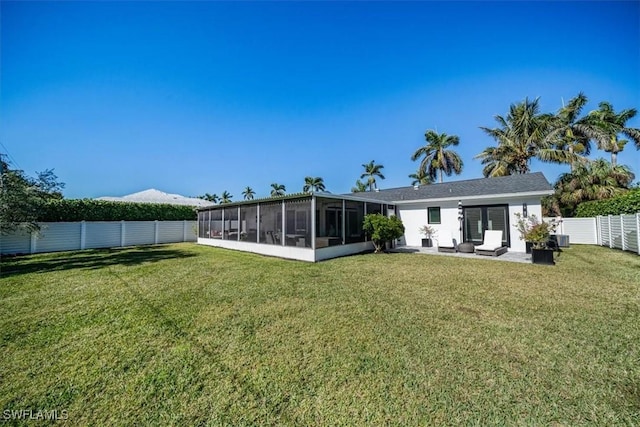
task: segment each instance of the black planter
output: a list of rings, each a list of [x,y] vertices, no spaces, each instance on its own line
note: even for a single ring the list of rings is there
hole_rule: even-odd
[[[433,246],[432,239],[428,238],[423,238],[422,241],[422,247],[431,247]]]
[[[525,242],[526,249],[526,253],[529,254],[531,253],[532,245],[533,245],[532,242],[527,242],[529,241]]]
[[[534,264],[551,265],[555,265],[554,258],[554,251],[550,249],[538,249],[532,248],[531,251],[532,257],[532,261]]]

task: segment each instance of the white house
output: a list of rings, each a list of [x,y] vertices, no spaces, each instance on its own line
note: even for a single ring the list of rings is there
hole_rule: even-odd
[[[430,225],[438,231],[450,231],[458,242],[471,242],[475,244],[481,244],[485,230],[503,230],[503,244],[515,252],[525,252],[525,243],[520,239],[516,226],[516,212],[526,216],[534,214],[542,219],[541,198],[553,193],[553,189],[542,173],[535,173],[440,183],[413,187],[405,187],[382,190],[375,192],[358,193],[363,197],[384,201],[395,205],[395,214],[400,217],[405,227],[405,235],[400,244],[411,246],[420,246],[422,236],[418,231],[421,226]],[[438,237],[437,232],[435,236],[436,242]]]
[[[457,241],[481,244],[485,230],[503,230],[503,243],[510,251],[525,252],[525,243],[520,240],[515,225],[517,213],[541,217],[541,198],[554,192],[542,172],[523,175],[477,179],[341,195],[334,195],[326,193],[297,194],[259,200],[236,202],[198,209],[198,243],[208,245],[312,262],[360,252],[372,249],[372,244],[362,231],[363,215],[374,213],[399,216],[405,227],[405,234],[398,244],[409,246],[421,246],[420,226],[429,224],[439,232],[450,231]]]

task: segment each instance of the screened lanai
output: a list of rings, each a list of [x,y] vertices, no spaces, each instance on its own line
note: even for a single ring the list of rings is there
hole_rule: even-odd
[[[362,229],[363,219],[366,214],[379,213],[386,215],[393,212],[394,207],[384,202],[360,199],[356,196],[336,196],[326,193],[301,194],[251,201],[234,202],[200,209],[198,213],[198,243],[208,245],[308,261],[316,261],[366,251],[373,247]]]

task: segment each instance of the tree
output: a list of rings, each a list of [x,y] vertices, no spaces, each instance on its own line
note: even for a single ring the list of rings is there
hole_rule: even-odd
[[[455,135],[448,135],[445,133],[439,134],[432,130],[427,130],[425,134],[426,145],[417,149],[411,157],[412,161],[415,161],[421,157],[423,158],[418,169],[424,171],[434,181],[439,171],[439,182],[443,183],[443,175],[451,176],[453,173],[460,174],[462,170],[463,164],[462,160],[456,152],[447,148],[451,146],[457,146],[459,143],[459,137]]]
[[[220,204],[224,204],[232,202],[232,197],[233,197],[229,192],[225,190],[222,194],[220,198]]]
[[[354,187],[350,188],[352,193],[363,192],[367,191],[367,185],[361,181],[359,180],[357,180]]]
[[[325,191],[325,185],[322,177],[312,177],[308,176],[304,178],[305,182],[303,188],[303,192]]]
[[[553,145],[558,149],[567,152],[567,160],[570,165],[571,171],[573,171],[577,163],[585,163],[587,160],[584,156],[590,155],[591,145],[590,141],[598,139],[600,133],[591,121],[586,117],[580,117],[580,113],[589,100],[581,91],[577,96],[568,101],[552,118],[549,131],[544,142]]]
[[[413,186],[418,185],[424,185],[431,184],[433,181],[432,177],[422,169],[419,169],[414,173],[407,176],[412,179],[411,185]]]
[[[255,195],[255,192],[251,187],[247,186],[243,191],[242,193],[244,197],[245,200],[253,200]]]
[[[213,203],[217,203],[219,201],[219,197],[215,193],[213,194],[205,193],[204,195],[198,196],[198,198],[209,201]]]
[[[286,190],[285,186],[277,183],[272,183],[271,186],[271,191],[270,195],[273,197],[276,197],[285,195]]]
[[[37,173],[37,178],[28,177],[22,170],[12,169],[2,153],[0,155],[0,234],[6,234],[18,230],[23,230],[28,232],[39,231],[40,227],[37,222],[38,214],[46,202],[51,200],[62,199],[61,189],[65,186],[58,180],[52,169]]]
[[[386,242],[391,241],[400,237],[404,234],[405,228],[400,219],[396,216],[387,217],[381,214],[369,214],[364,216],[363,229],[372,240],[375,247],[375,253],[378,253],[382,251]]]
[[[604,159],[598,159],[583,165],[578,165],[573,172],[562,174],[554,186],[556,192],[549,199],[545,200],[545,207],[550,213],[559,214],[569,217],[574,216],[575,210],[579,204],[586,201],[607,199],[626,192],[635,177],[628,167],[623,165],[614,166]]]
[[[480,159],[485,166],[482,173],[486,176],[504,176],[504,175],[529,173],[531,160],[537,158],[544,162],[563,163],[569,163],[569,156],[566,151],[558,149],[551,144],[546,138],[552,128],[553,116],[548,114],[540,114],[538,99],[530,101],[526,98],[523,102],[511,105],[510,110],[506,118],[499,115],[494,116],[500,126],[496,128],[480,128],[499,143],[496,147],[489,147],[475,157]]]
[[[614,168],[617,164],[617,154],[623,150],[628,141],[623,139],[619,139],[618,135],[622,134],[632,140],[638,149],[640,149],[640,129],[627,127],[626,122],[637,115],[637,110],[633,109],[627,109],[617,113],[614,110],[612,105],[607,102],[600,102],[599,109],[589,113],[587,117],[587,122],[596,128],[599,134],[597,141],[599,148],[611,154],[611,163]]]
[[[385,179],[384,175],[380,171],[385,167],[381,164],[377,165],[375,164],[375,160],[373,160],[366,164],[361,164],[365,170],[365,172],[361,174],[360,179],[367,178],[367,182],[365,183],[369,186],[369,191],[373,191],[374,188],[377,188],[376,181],[376,177],[381,179]]]

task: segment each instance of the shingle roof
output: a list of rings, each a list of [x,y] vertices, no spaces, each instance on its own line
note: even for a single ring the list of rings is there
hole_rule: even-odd
[[[381,191],[355,193],[360,197],[391,202],[398,202],[416,200],[453,198],[464,198],[476,196],[486,196],[519,193],[526,193],[537,192],[549,194],[553,193],[553,188],[541,172],[490,178],[484,178],[424,185],[416,189],[411,186],[379,190]]]

